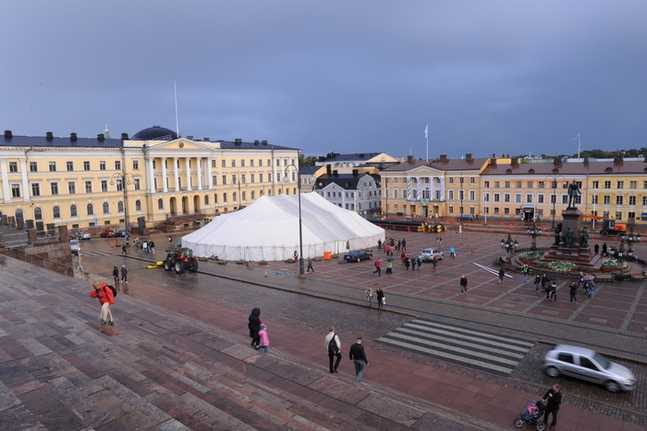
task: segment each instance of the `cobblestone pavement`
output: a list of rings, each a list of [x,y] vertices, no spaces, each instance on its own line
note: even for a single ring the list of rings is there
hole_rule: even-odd
[[[369,344],[371,349],[463,376],[537,395],[558,380],[566,389],[566,404],[643,426],[647,423],[644,413],[647,409],[645,363],[647,316],[647,299],[644,294],[645,283],[598,283],[595,295],[589,299],[581,295],[577,304],[566,303],[567,280],[559,280],[558,302],[547,302],[535,290],[531,280],[523,284],[521,274],[514,274],[500,287],[495,282],[495,277],[473,263],[490,266],[493,260],[503,253],[498,243],[500,238],[487,235],[466,233],[463,237],[453,234],[443,234],[442,250],[456,247],[458,257],[442,261],[434,273],[426,263],[420,271],[404,271],[396,260],[394,275],[377,277],[370,262],[342,264],[336,260],[315,262],[316,272],[304,280],[297,279],[298,265],[276,262],[268,264],[266,277],[264,268],[250,268],[232,263],[220,265],[213,261],[201,262],[199,273],[178,275],[158,269],[145,269],[145,261],[163,259],[164,253],[158,251],[155,256],[132,254],[125,258],[109,248],[108,242],[94,241],[84,249],[84,266],[100,276],[108,277],[111,265],[126,261],[134,281],[131,286],[151,284],[244,312],[253,304],[262,304],[263,315],[275,322],[319,334],[331,323],[350,342],[353,334],[361,334],[373,341],[418,316],[455,325],[531,340],[537,343],[507,378],[376,343]],[[638,377],[637,390],[631,393],[611,394],[596,386],[566,378],[552,379],[541,373],[538,365],[549,345],[560,342],[590,346],[628,365]],[[365,306],[363,290],[380,286],[386,293],[389,312],[378,312]],[[420,233],[401,233],[398,237],[406,237],[409,251],[437,245],[436,236]],[[459,295],[458,280],[461,274],[466,274],[470,281],[468,295]],[[139,298],[144,292],[131,287],[131,294]],[[549,245],[550,238],[539,238],[539,246]],[[529,238],[518,238],[523,248]],[[644,246],[638,246],[636,254],[644,253]],[[217,280],[210,279],[208,274],[218,275]]]

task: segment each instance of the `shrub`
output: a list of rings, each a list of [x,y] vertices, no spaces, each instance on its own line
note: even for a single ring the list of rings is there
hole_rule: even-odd
[[[533,261],[539,259],[543,254],[543,252],[535,251],[530,251],[524,253],[520,255],[520,259],[524,261]]]
[[[579,268],[574,263],[570,262],[560,261],[555,261],[557,262],[553,262],[549,263],[548,267],[553,270],[559,272],[568,272],[575,271]]]

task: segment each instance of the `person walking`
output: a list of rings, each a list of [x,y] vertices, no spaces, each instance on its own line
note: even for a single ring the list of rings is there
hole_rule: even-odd
[[[524,283],[527,282],[528,277],[529,273],[529,266],[525,264],[524,264],[522,268],[523,277],[523,281]]]
[[[407,257],[405,257],[403,262],[405,267],[405,271],[406,269],[408,272],[410,265],[410,259]]]
[[[422,266],[423,260],[422,256],[418,256],[417,261],[419,271],[420,270]]]
[[[404,251],[408,250],[406,248],[406,239],[402,239],[401,246],[402,250]]]
[[[391,260],[387,260],[386,267],[386,274],[392,274],[393,268],[393,262]]]
[[[126,284],[128,283],[128,271],[124,264],[123,266],[122,264],[121,271],[121,281]]]
[[[381,260],[379,257],[378,259],[375,263],[375,268],[376,268],[374,272],[372,273],[377,273],[379,277],[380,275],[381,277]]]
[[[455,257],[455,249],[452,245],[452,247],[450,247],[450,256],[453,260]]]
[[[269,337],[267,331],[267,327],[264,323],[260,325],[259,336],[259,349],[263,349],[263,353],[268,353],[268,351],[270,343]]]
[[[556,297],[557,285],[555,281],[553,281],[548,285],[546,293],[546,300],[555,300],[556,302]]]
[[[308,259],[307,272],[309,273],[311,269],[313,273],[315,271],[313,267],[313,263],[312,258],[309,257]]]
[[[119,282],[120,284],[119,275],[119,270],[117,266],[114,266],[113,269],[112,273],[114,278],[115,286],[117,289],[118,291],[119,289]]]
[[[378,309],[382,308],[385,302],[385,296],[383,291],[379,286],[376,291],[376,296]]]
[[[372,307],[373,289],[369,287],[365,292],[366,293],[367,303],[369,307]]]
[[[544,419],[544,425],[547,425],[549,416],[552,412],[552,421],[549,428],[551,429],[555,428],[557,421],[557,416],[562,400],[562,394],[560,391],[560,386],[555,384],[552,388],[547,391],[543,398],[543,400],[546,405],[546,409]]]
[[[262,322],[260,318],[260,308],[256,307],[252,311],[248,319],[248,323],[249,335],[252,339],[251,344],[254,348],[259,348],[260,344],[260,339],[259,330],[260,332]]]
[[[571,304],[573,302],[577,302],[577,294],[578,284],[574,281],[572,282],[571,282],[569,286],[570,300]]]
[[[538,274],[535,276],[534,285],[535,283],[536,292],[539,292],[541,283],[541,278]]]
[[[123,244],[122,247],[122,255],[127,255],[127,244]]]
[[[358,337],[355,343],[351,347],[349,353],[350,360],[354,361],[356,376],[355,380],[360,383],[363,373],[366,365],[370,364],[369,363],[366,356],[364,348],[362,344],[362,337]]]
[[[97,298],[101,304],[101,309],[100,313],[101,325],[105,325],[106,323],[111,326],[115,325],[111,310],[115,303],[115,298],[114,293],[110,287],[104,283],[98,281],[93,283],[94,290],[90,293],[92,298]]]
[[[505,276],[505,272],[503,267],[501,267],[499,271],[498,276],[499,279],[498,284],[501,285],[503,284],[503,281]]]
[[[338,367],[340,363],[342,358],[341,349],[341,343],[338,337],[335,332],[335,328],[331,326],[328,333],[325,338],[325,346],[329,359],[329,367],[330,373],[338,373]]]
[[[464,275],[462,275],[459,282],[461,289],[461,294],[466,293],[467,293],[468,280],[466,276]]]
[[[149,252],[153,254],[155,253],[155,245],[154,241],[150,240],[148,244]]]

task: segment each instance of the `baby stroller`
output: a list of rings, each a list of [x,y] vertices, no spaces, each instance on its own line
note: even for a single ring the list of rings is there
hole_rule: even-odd
[[[514,424],[515,427],[520,428],[525,424],[529,426],[535,426],[537,431],[544,431],[546,426],[544,422],[539,420],[543,416],[546,406],[541,400],[536,402],[536,405],[538,409],[537,412],[532,415],[528,416],[526,415],[525,411],[519,414],[519,417],[515,419]]]

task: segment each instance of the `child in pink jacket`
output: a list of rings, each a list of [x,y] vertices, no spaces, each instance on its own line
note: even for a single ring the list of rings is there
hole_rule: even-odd
[[[270,344],[269,337],[266,330],[267,326],[265,324],[261,324],[259,334],[260,338],[259,349],[263,349],[264,353],[267,353]]]

